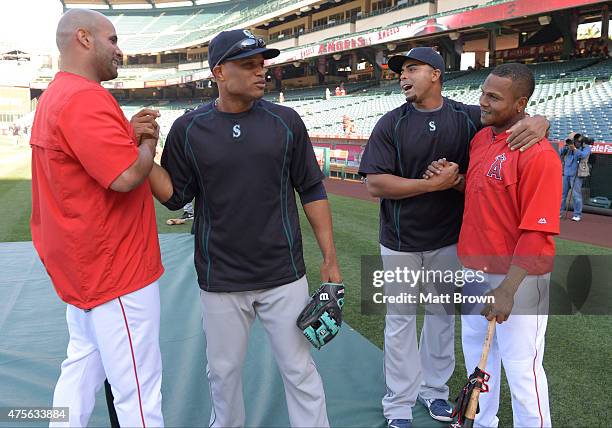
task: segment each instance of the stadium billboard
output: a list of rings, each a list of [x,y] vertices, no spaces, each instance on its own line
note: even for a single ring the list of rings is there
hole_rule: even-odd
[[[197,72],[190,76],[192,80],[193,81],[204,80],[211,76],[211,72],[209,69],[205,69]]]
[[[612,143],[604,142],[596,142],[592,147],[592,153],[599,154],[603,154],[612,155]]]
[[[169,86],[176,85],[182,83],[180,76],[175,78],[170,78],[166,79],[166,85]]]
[[[166,80],[153,80],[149,81],[145,81],[144,83],[144,87],[147,88],[161,87],[166,86]]]
[[[563,51],[563,43],[552,43],[550,44],[546,44],[533,46],[529,46],[511,49],[501,50],[495,52],[495,56],[497,59],[512,60],[527,58],[533,58],[539,55],[544,56],[559,54]]]

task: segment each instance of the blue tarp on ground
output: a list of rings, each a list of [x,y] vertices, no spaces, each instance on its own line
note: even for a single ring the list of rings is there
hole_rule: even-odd
[[[56,295],[48,277],[36,254],[31,242],[0,243],[0,264],[2,275],[0,279],[0,407],[50,406],[61,363],[65,357],[68,335],[65,317],[65,305]],[[161,347],[163,362],[163,412],[167,426],[195,427],[207,426],[210,413],[210,397],[205,372],[206,362],[198,290],[193,263],[193,236],[186,234],[159,235],[166,274],[160,280],[161,302]],[[381,351],[346,324],[339,337],[321,351],[313,351],[317,366],[324,380],[329,418],[332,427],[385,427],[380,403],[384,390]],[[257,322],[253,328],[244,370],[244,382],[247,425],[257,427],[288,427],[288,419],[282,382],[263,328]],[[90,426],[107,426],[109,422],[102,389],[98,395]],[[436,423],[417,405],[415,409],[414,426],[444,426]]]

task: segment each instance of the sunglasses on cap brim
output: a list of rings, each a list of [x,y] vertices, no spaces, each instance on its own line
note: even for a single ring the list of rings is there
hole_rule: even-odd
[[[259,48],[264,48],[266,45],[264,40],[260,38],[250,38],[250,37],[239,41],[230,47],[222,57],[216,63],[213,68],[215,67],[228,58],[238,53]]]

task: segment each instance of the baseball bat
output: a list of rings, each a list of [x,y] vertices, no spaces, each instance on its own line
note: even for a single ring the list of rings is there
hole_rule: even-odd
[[[463,424],[463,428],[472,428],[476,414],[481,389],[480,385],[476,384],[469,400],[465,415],[465,419]],[[494,319],[489,321],[487,331],[484,342],[481,357],[478,366],[481,370],[485,370],[491,342],[494,337],[496,320]]]

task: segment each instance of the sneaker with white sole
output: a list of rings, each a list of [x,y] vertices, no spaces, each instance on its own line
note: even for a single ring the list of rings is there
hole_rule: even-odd
[[[181,215],[180,219],[187,220],[192,220],[194,219],[194,215],[192,212],[184,211],[182,217]]]
[[[425,399],[419,396],[418,401],[422,403],[428,410],[431,417],[436,420],[444,422],[450,422],[453,420],[452,415],[453,411],[453,407],[449,405],[447,401],[442,399]]]
[[[581,217],[576,215],[574,215],[571,220],[574,221],[578,222],[581,221]]]
[[[388,420],[388,424],[387,427],[390,428],[412,428],[412,420],[410,419],[395,419],[391,420]]]

